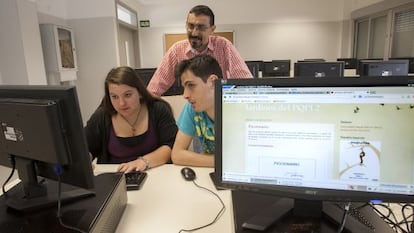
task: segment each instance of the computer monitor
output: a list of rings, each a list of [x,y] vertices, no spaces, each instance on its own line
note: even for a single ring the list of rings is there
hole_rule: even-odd
[[[271,61],[265,61],[263,65],[263,77],[269,77],[282,76],[289,77],[290,75],[290,60],[273,60]]]
[[[356,58],[337,58],[337,61],[340,61],[344,62],[344,69],[357,69],[358,61],[358,59]]]
[[[363,59],[358,59],[356,73],[358,75],[360,75],[360,72],[362,76],[364,72],[364,70],[363,72],[364,68],[364,65],[365,61],[383,61],[383,59],[381,58],[367,58]],[[364,76],[366,76],[365,74]]]
[[[344,62],[298,62],[294,64],[294,76],[297,77],[331,77],[343,77],[344,75]]]
[[[138,75],[143,81],[146,87],[148,85],[152,77],[156,70],[156,68],[137,68],[135,70]]]
[[[82,121],[77,94],[76,87],[60,86],[21,85],[17,86],[0,85],[0,122],[1,126],[0,143],[0,164],[17,169],[21,182],[3,195],[7,198],[6,204],[13,209],[21,211],[31,211],[55,205],[58,198],[58,188],[59,181],[64,184],[61,189],[68,192],[60,192],[62,202],[93,195],[94,177]]]
[[[325,62],[326,60],[322,58],[306,58],[308,59],[298,60],[298,62]]]
[[[408,60],[391,60],[383,61],[385,60],[380,61],[374,60],[361,60],[359,68],[359,72],[358,72],[360,76],[401,76],[408,75],[409,65]]]
[[[412,74],[414,74],[414,57],[392,57],[388,59],[391,60],[408,60],[409,66],[409,70],[408,72]]]
[[[216,142],[215,165],[215,177],[219,187],[278,197],[283,197],[273,205],[274,211],[264,210],[260,213],[251,213],[251,217],[265,222],[269,219],[277,220],[276,216],[259,216],[265,212],[275,212],[281,216],[297,215],[307,219],[314,218],[324,221],[332,218],[338,223],[344,211],[331,202],[369,202],[374,201],[410,203],[414,201],[414,123],[414,87],[407,85],[408,77],[395,77],[391,79],[380,79],[372,77],[360,78],[356,77],[342,78],[328,78],[278,79],[223,80],[216,83],[215,96],[215,138]]]
[[[135,70],[138,75],[143,81],[146,86],[148,85],[150,81],[156,70],[156,68],[136,68]],[[183,88],[181,85],[181,84],[180,80],[175,80],[175,81],[171,87],[162,95],[164,96],[168,96],[179,95],[183,94]]]
[[[246,64],[253,76],[253,77],[258,78],[259,76],[259,72],[262,71],[263,71],[263,61],[259,60],[254,60],[256,61],[245,61]]]

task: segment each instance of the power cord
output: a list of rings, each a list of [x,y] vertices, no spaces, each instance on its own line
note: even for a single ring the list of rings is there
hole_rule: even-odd
[[[413,232],[412,230],[413,220],[409,221],[408,219],[413,219],[414,215],[413,214],[414,207],[410,204],[404,204],[401,210],[403,218],[403,222],[405,225],[408,232]],[[406,214],[406,209],[409,209],[407,208],[411,209],[411,214],[407,215]]]
[[[202,186],[198,185],[193,179],[192,183],[193,182],[195,186],[201,189],[203,189],[211,193],[216,196],[221,203],[222,205],[222,207],[214,219],[209,223],[205,225],[198,227],[190,229],[181,229],[180,228],[179,233],[184,232],[191,232],[196,231],[209,226],[215,223],[221,216],[224,213],[225,209],[225,205],[220,196],[211,190]]]
[[[53,168],[54,171],[57,176],[58,184],[58,188],[57,207],[57,217],[59,222],[61,226],[67,229],[68,229],[82,233],[86,233],[88,232],[84,231],[81,229],[71,226],[65,224],[62,219],[61,200],[61,195],[62,191],[61,184],[62,184],[61,179],[61,175],[63,172],[63,168],[59,165],[55,165]]]
[[[7,198],[7,190],[6,192],[5,187],[9,181],[10,181],[14,174],[14,172],[16,169],[16,164],[14,155],[12,155],[10,156],[10,160],[12,167],[12,168],[11,172],[9,176],[5,181],[2,186],[2,189],[4,197]]]
[[[343,215],[342,217],[341,224],[337,231],[337,233],[341,233],[343,230],[346,222],[346,218],[347,218],[351,203],[349,202],[345,204],[344,209]]]
[[[371,206],[380,217],[397,232],[400,233],[411,233],[413,232],[412,227],[412,221],[414,220],[409,220],[410,217],[413,217],[413,214],[408,215],[407,216],[405,212],[407,208],[414,208],[411,203],[403,204],[399,204],[401,207],[401,214],[403,218],[403,219],[399,220],[389,205],[389,204],[382,203],[380,204],[371,204]]]

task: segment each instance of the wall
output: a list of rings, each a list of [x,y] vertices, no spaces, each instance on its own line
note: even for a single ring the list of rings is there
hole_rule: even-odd
[[[177,0],[162,1],[156,0],[122,0],[138,12],[139,19],[151,19],[151,28],[139,28],[141,67],[156,67],[163,55],[163,33],[184,32],[184,25],[188,10],[194,5],[202,3],[211,6],[216,14],[218,30],[233,30],[235,34],[235,44],[245,59],[271,59],[286,58],[294,60],[305,58],[323,57],[330,60],[340,56],[346,57],[350,54],[351,40],[351,11],[380,1],[378,0],[293,0],[289,1],[275,0],[232,0],[222,1],[204,0],[187,1]],[[0,82],[5,83],[15,82],[21,84],[28,83],[28,78],[18,79],[32,73],[36,73],[35,77],[45,77],[43,64],[30,65],[25,62],[42,62],[40,36],[34,31],[20,25],[19,21],[9,22],[9,17],[20,18],[22,14],[9,5],[14,2],[32,7],[32,12],[22,19],[35,30],[38,23],[57,23],[72,27],[74,33],[79,67],[77,85],[83,119],[87,120],[98,104],[103,94],[103,80],[108,71],[119,64],[117,36],[118,31],[115,13],[115,0],[7,0],[0,2],[0,28],[6,33],[0,33]],[[40,69],[35,72],[28,72],[27,68],[34,69]],[[238,7],[230,13],[228,9],[233,6]],[[8,44],[24,41],[21,45]],[[30,49],[24,46],[31,41]],[[385,0],[399,2],[408,0]],[[30,59],[25,58],[30,53]],[[25,29],[24,34],[20,29]],[[13,75],[8,74],[13,70]]]
[[[165,33],[185,33],[184,25],[188,9],[197,4],[207,4],[215,11],[217,30],[230,30],[235,32],[235,45],[245,60],[263,59],[289,59],[293,62],[300,59],[321,57],[330,60],[334,60],[338,57],[351,57],[352,28],[351,11],[381,1],[379,0],[326,0],[304,1],[299,0],[287,1],[264,0],[260,2],[249,0],[209,1],[194,1],[177,4],[177,1],[172,0],[167,3],[163,1],[147,1],[148,5],[142,6],[136,5],[139,19],[149,19],[151,23],[151,28],[140,28],[139,32],[141,53],[141,67],[157,67],[164,53],[163,42]],[[237,5],[237,9],[229,14],[228,7]],[[175,9],[172,13],[171,6]]]
[[[107,73],[110,69],[119,65],[119,59],[117,43],[117,24],[115,16],[115,0],[91,0],[87,1],[79,0],[38,0],[37,3],[39,14],[40,23],[54,23],[72,27],[74,34],[78,65],[77,80],[70,84],[75,84],[77,88],[81,111],[84,122],[89,118],[98,105],[103,95],[103,83]]]
[[[40,39],[40,33],[38,25],[37,13],[35,4],[26,0],[6,0],[0,2],[0,28],[2,32],[0,35],[0,72],[2,75],[0,84],[47,84],[47,82]]]

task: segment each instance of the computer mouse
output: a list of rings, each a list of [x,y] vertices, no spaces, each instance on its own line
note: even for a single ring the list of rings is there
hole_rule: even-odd
[[[181,173],[183,177],[186,181],[191,181],[195,180],[196,176],[195,172],[192,168],[188,167],[185,167],[181,169]]]

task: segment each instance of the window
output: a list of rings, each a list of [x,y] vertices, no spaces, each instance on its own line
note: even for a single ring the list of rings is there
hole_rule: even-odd
[[[118,20],[119,20],[131,26],[136,27],[138,26],[137,21],[137,14],[131,10],[126,7],[123,6],[118,3],[117,6],[117,14]]]
[[[383,14],[372,16],[356,21],[356,43],[355,50],[356,58],[360,59],[367,58],[382,58],[384,55],[386,38],[387,34],[387,16],[384,12]]]
[[[394,15],[394,23],[392,43],[391,57],[403,57],[414,56],[414,8],[397,12]]]
[[[402,7],[395,8],[363,17],[355,20],[354,39],[353,53],[355,57],[359,59],[374,58],[403,57],[414,57],[414,4],[410,4]]]

